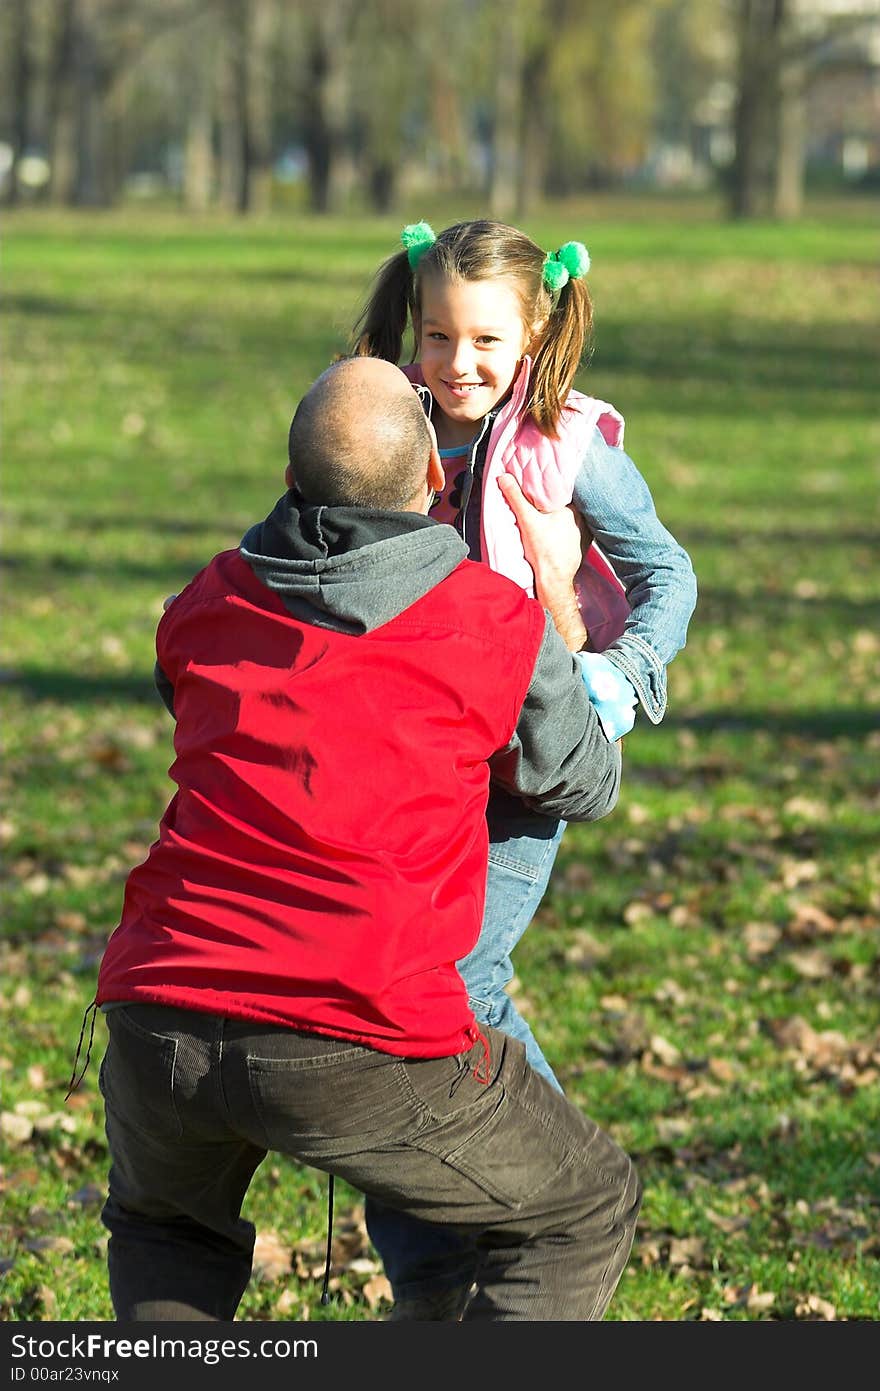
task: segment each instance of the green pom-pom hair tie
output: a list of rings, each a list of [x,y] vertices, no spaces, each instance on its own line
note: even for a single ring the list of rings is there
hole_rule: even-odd
[[[591,260],[587,249],[581,242],[571,241],[566,243],[555,252],[546,254],[543,269],[543,283],[553,298],[553,308],[557,305],[561,291],[570,279],[579,279],[586,275],[590,268]]]
[[[404,227],[401,234],[401,242],[407,252],[410,268],[414,271],[421,257],[437,240],[436,234],[427,222],[422,221],[414,224],[409,224]]]

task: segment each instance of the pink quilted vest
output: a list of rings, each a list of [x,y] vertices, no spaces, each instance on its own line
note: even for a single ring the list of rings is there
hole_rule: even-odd
[[[571,503],[574,483],[592,433],[597,425],[609,446],[622,447],[625,420],[612,405],[572,390],[569,395],[558,426],[558,439],[546,437],[525,410],[532,359],[525,357],[510,397],[499,412],[492,427],[483,476],[481,506],[481,555],[488,566],[512,579],[528,594],[534,597],[534,574],[526,559],[516,519],[496,483],[502,471],[515,476],[527,497],[542,511],[556,510]],[[623,586],[595,541],[589,547],[574,582],[578,604],[593,650],[602,651],[623,632],[630,610]],[[402,369],[412,382],[424,385],[420,366],[414,363]]]

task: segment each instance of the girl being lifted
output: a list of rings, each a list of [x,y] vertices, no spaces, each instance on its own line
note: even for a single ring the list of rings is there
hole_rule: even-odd
[[[622,447],[625,421],[615,407],[572,388],[592,333],[592,304],[585,278],[591,262],[585,247],[575,240],[548,254],[521,231],[500,222],[481,220],[453,224],[438,235],[423,221],[403,228],[402,249],[383,264],[354,332],[354,352],[400,363],[409,326],[415,341],[414,361],[403,368],[420,393],[437,435],[446,482],[429,515],[456,528],[473,558],[507,575],[541,602],[577,660],[607,736],[616,740],[632,728],[639,703],[654,724],[666,713],[666,666],[685,645],[688,624],[697,600],[691,559],[658,519],[647,484]],[[491,843],[485,909],[480,939],[472,954],[458,963],[477,1018],[523,1041],[531,1064],[558,1087],[548,1063],[506,990],[513,973],[510,955],[542,900],[565,826],[501,792],[492,794],[487,811]],[[467,1300],[475,1257],[450,1234],[367,1203],[367,1223],[395,1293],[395,1319],[456,1319]]]

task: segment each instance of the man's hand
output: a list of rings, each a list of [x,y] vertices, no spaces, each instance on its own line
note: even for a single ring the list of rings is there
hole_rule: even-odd
[[[577,604],[573,583],[589,541],[582,521],[571,505],[551,512],[540,512],[525,495],[514,477],[504,472],[499,478],[499,486],[517,521],[526,558],[534,573],[536,597],[549,612],[557,629],[571,651],[579,651],[588,638]]]

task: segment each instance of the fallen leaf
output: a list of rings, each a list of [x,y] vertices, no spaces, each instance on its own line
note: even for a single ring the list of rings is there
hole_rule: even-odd
[[[661,1116],[656,1119],[656,1128],[658,1136],[663,1143],[672,1143],[688,1135],[691,1129],[691,1123],[683,1118]]]
[[[793,915],[785,927],[785,935],[792,940],[812,940],[819,936],[827,936],[835,933],[838,929],[837,921],[827,912],[815,905],[807,903],[800,903],[795,906]]]
[[[363,1285],[362,1293],[369,1308],[374,1311],[381,1303],[394,1301],[391,1284],[383,1274],[376,1274]]]
[[[754,1312],[761,1312],[772,1307],[774,1305],[776,1298],[775,1294],[771,1292],[760,1292],[758,1285],[753,1285],[750,1290],[746,1299],[746,1306],[749,1311]]]
[[[704,1216],[716,1227],[727,1234],[731,1234],[749,1227],[750,1219],[745,1215],[735,1215],[725,1216],[708,1207],[704,1209]]]
[[[650,1050],[660,1062],[670,1067],[676,1067],[681,1061],[681,1054],[678,1048],[660,1035],[653,1035],[650,1039]]]
[[[831,1302],[814,1295],[810,1295],[805,1299],[798,1302],[795,1308],[795,1317],[801,1319],[828,1321],[834,1321],[836,1317],[836,1308]]]
[[[791,952],[787,958],[798,974],[807,979],[823,979],[829,977],[833,971],[831,961],[825,953],[818,950]]]
[[[737,1074],[737,1068],[727,1059],[714,1057],[710,1057],[708,1061],[708,1068],[712,1076],[723,1082],[732,1082],[736,1080]]]
[[[623,1060],[641,1055],[647,1047],[650,1036],[647,1024],[641,1015],[634,1011],[627,1011],[617,1025],[611,1051],[613,1056]]]
[[[292,1268],[292,1254],[290,1245],[274,1231],[264,1231],[257,1234],[254,1247],[253,1264],[253,1273],[256,1280],[272,1281],[290,1273]]]
[[[102,1205],[106,1197],[106,1190],[94,1184],[87,1184],[75,1192],[68,1201],[68,1206],[78,1205],[84,1207]]]
[[[274,1313],[280,1317],[287,1317],[299,1303],[299,1296],[294,1290],[287,1288],[280,1296],[274,1305]]]
[[[9,1112],[1,1112],[0,1117],[0,1135],[11,1145],[26,1143],[33,1135],[33,1123],[28,1117]]]
[[[596,964],[608,955],[609,949],[607,945],[601,943],[586,930],[578,930],[574,935],[571,943],[564,953],[565,961],[569,964],[589,971]]]
[[[706,1256],[706,1248],[704,1238],[696,1237],[681,1238],[673,1238],[670,1242],[668,1256],[668,1264],[674,1268],[688,1266],[692,1268],[698,1268],[705,1264]]]
[[[37,1291],[37,1295],[45,1318],[50,1321],[54,1318],[55,1313],[57,1309],[57,1297],[54,1291],[48,1285],[40,1285]]]
[[[752,960],[771,952],[780,940],[781,932],[774,924],[762,922],[753,922],[745,925],[743,932],[747,956]]]
[[[73,1241],[66,1237],[60,1236],[47,1236],[26,1239],[22,1242],[23,1248],[36,1255],[53,1254],[64,1255],[71,1254],[75,1249]]]
[[[15,1104],[14,1108],[15,1114],[33,1119],[44,1115],[48,1112],[48,1107],[46,1103],[37,1099],[26,1099]]]
[[[654,916],[654,911],[650,905],[640,900],[636,900],[626,905],[622,913],[622,919],[628,925],[633,925],[650,918]]]

